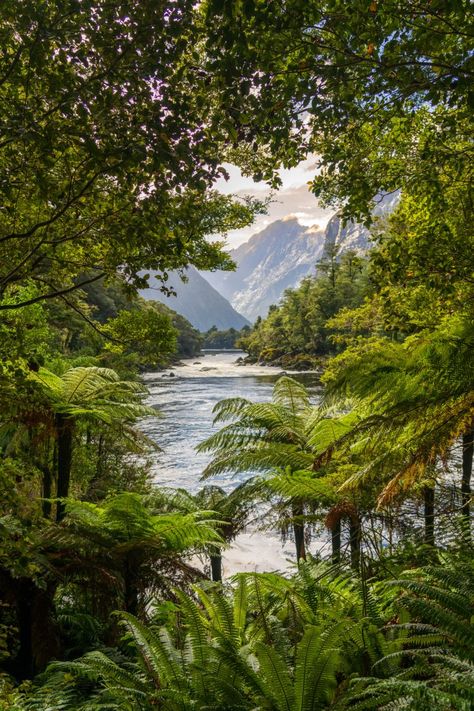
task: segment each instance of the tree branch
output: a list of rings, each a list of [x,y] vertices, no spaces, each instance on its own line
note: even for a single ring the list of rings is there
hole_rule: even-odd
[[[100,274],[82,282],[62,290],[58,290],[29,299],[18,303],[6,304],[0,304],[0,310],[11,310],[20,308],[49,299],[59,297],[81,288],[81,287],[99,280],[105,276],[105,272],[101,272]]]

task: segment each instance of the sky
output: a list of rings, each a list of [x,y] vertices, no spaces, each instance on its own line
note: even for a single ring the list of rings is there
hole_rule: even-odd
[[[307,183],[313,178],[316,172],[316,168],[314,159],[308,159],[292,169],[283,169],[279,171],[282,182],[282,186],[278,192],[274,194],[273,202],[268,206],[268,214],[259,216],[251,226],[246,228],[229,232],[228,239],[229,247],[234,248],[246,241],[254,234],[262,230],[268,225],[276,220],[292,215],[297,217],[300,223],[308,227],[318,225],[323,228],[334,211],[321,208],[316,198],[309,192]],[[236,166],[225,165],[230,177],[227,182],[222,178],[217,182],[215,187],[225,194],[233,193],[237,195],[251,195],[262,199],[270,194],[270,190],[264,182],[256,183],[249,177],[243,176]]]

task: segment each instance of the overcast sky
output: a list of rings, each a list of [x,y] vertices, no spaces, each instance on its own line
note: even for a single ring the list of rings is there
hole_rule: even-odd
[[[302,224],[309,226],[317,225],[324,227],[334,210],[325,210],[320,207],[316,198],[309,192],[307,183],[314,177],[316,170],[314,161],[309,159],[292,169],[279,171],[283,183],[281,189],[274,196],[274,202],[268,206],[268,214],[258,217],[253,225],[247,228],[230,232],[228,241],[230,247],[236,247],[249,239],[249,237],[265,228],[270,223],[290,215],[295,215]],[[217,182],[216,186],[222,193],[233,193],[241,195],[251,195],[262,198],[270,194],[268,187],[265,183],[255,183],[251,178],[242,176],[238,168],[226,165],[231,178],[226,182],[223,178]]]

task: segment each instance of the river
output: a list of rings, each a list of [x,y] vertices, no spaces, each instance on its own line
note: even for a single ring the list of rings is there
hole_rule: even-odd
[[[144,374],[144,381],[149,390],[148,403],[159,411],[162,417],[148,418],[141,423],[141,430],[163,450],[153,456],[151,469],[154,480],[158,486],[179,487],[194,493],[204,485],[199,479],[209,459],[209,455],[196,453],[195,447],[217,429],[213,424],[213,408],[222,398],[241,397],[254,401],[270,401],[273,385],[283,371],[276,368],[256,365],[241,366],[236,363],[237,358],[246,354],[239,352],[208,352],[163,372],[152,372]],[[224,572],[231,573],[242,570],[263,570],[284,569],[288,567],[288,559],[294,558],[293,545],[289,540],[284,546],[275,534],[258,532],[254,528],[240,536],[224,557]],[[246,478],[249,474],[228,474],[215,477],[209,482],[230,490]],[[319,389],[317,375],[313,373],[287,373],[306,384],[312,397],[316,402]]]
[[[202,355],[164,372],[145,373],[144,380],[150,392],[148,403],[157,409],[163,417],[147,418],[140,427],[150,439],[158,444],[163,451],[154,458],[152,469],[154,479],[158,485],[181,487],[194,492],[203,486],[200,477],[210,457],[196,452],[195,447],[217,429],[213,425],[213,408],[222,398],[241,397],[254,401],[270,401],[273,385],[283,371],[276,368],[256,365],[241,366],[236,363],[237,357],[246,355],[242,352],[206,352]],[[235,475],[231,474],[213,478],[211,482],[228,490],[246,478],[245,474]],[[313,395],[317,398],[317,376],[313,373],[288,373],[293,377],[305,383]]]

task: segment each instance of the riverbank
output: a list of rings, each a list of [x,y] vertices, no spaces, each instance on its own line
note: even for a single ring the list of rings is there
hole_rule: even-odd
[[[248,354],[244,357],[240,357],[237,362],[241,365],[257,365],[281,369],[286,371],[301,372],[313,372],[322,375],[326,360],[323,356],[314,356],[306,354],[286,354],[274,357],[267,358],[263,356],[257,357]]]

